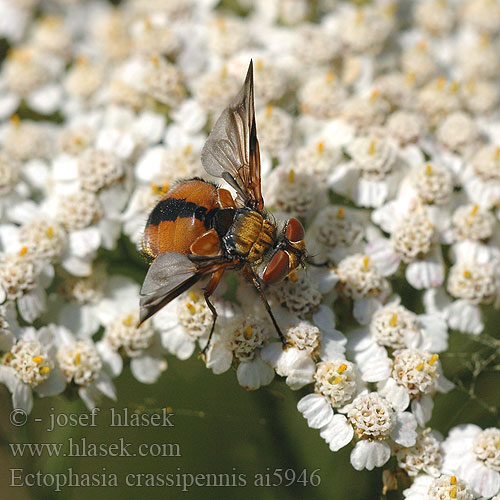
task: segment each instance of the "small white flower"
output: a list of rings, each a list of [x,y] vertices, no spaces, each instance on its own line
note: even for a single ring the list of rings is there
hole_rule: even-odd
[[[427,204],[434,204],[441,205],[448,202],[453,192],[453,185],[451,172],[445,167],[435,164],[428,163],[415,168],[411,175],[411,183],[420,199]]]
[[[474,492],[483,497],[489,498],[500,493],[500,453],[498,445],[500,437],[500,430],[496,428],[490,428],[483,430],[474,424],[466,424],[454,428],[450,431],[448,436],[442,444],[444,455],[443,471],[459,475],[463,478]]]
[[[500,6],[495,2],[488,0],[467,0],[464,4],[461,14],[462,20],[465,24],[468,24],[475,28],[480,32],[484,32],[492,34],[498,33],[500,29]]]
[[[401,56],[401,67],[406,75],[411,75],[410,77],[417,85],[422,85],[428,82],[431,78],[435,77],[439,68],[435,58],[427,43],[426,39],[422,39],[412,46],[406,47]]]
[[[271,382],[274,377],[274,373],[270,365],[261,358],[261,350],[268,341],[271,328],[268,324],[257,318],[245,318],[236,314],[232,319],[225,321],[223,326],[219,328],[220,333],[217,339],[213,340],[207,353],[207,367],[212,369],[216,374],[221,373],[229,369],[233,361],[237,366],[236,372],[239,384],[249,390],[254,390]]]
[[[412,412],[420,425],[424,425],[430,418],[432,413],[433,403],[429,394],[434,391],[447,392],[453,388],[453,384],[446,379],[442,373],[438,355],[415,349],[404,349],[395,351],[391,377],[378,384],[378,391],[396,407],[402,411],[406,409],[411,402]]]
[[[248,25],[241,18],[220,14],[215,16],[206,23],[207,35],[207,47],[210,52],[218,56],[222,59],[226,59],[235,53],[247,46],[250,36],[248,32]]]
[[[55,349],[53,331],[51,327],[42,328],[38,332],[33,328],[29,327],[24,329],[17,341],[6,356],[0,366],[0,379],[12,393],[13,408],[21,408],[30,414],[33,404],[33,390],[41,397],[59,394],[65,389],[65,380],[55,363]]]
[[[143,383],[154,383],[167,367],[167,363],[163,358],[163,352],[159,336],[150,321],[138,326],[139,316],[139,285],[126,278],[118,276],[111,278],[106,297],[101,300],[96,309],[97,315],[105,328],[103,339],[98,343],[97,347],[108,369],[113,376],[119,375],[122,368],[122,354],[131,358],[130,364],[132,372],[136,379]]]
[[[336,360],[332,361],[323,361],[318,364],[314,375],[315,383],[315,393],[320,394],[325,397],[334,409],[343,407],[352,400],[358,391],[358,380],[355,366],[350,362],[343,360]]]
[[[347,94],[346,90],[339,79],[331,72],[317,74],[305,79],[298,93],[298,99],[301,112],[319,118],[332,118],[338,115],[341,105]]]
[[[36,159],[45,159],[52,157],[54,140],[53,135],[54,129],[46,124],[29,120],[20,120],[18,116],[14,114],[4,129],[1,138],[4,151],[12,160],[25,161]],[[40,170],[36,173],[40,176]]]
[[[399,143],[403,145],[416,142],[424,136],[425,128],[425,122],[423,118],[419,113],[403,110],[398,110],[390,115],[387,121],[387,129],[391,137],[397,139]]]
[[[444,147],[453,152],[463,153],[476,141],[478,133],[476,125],[472,118],[468,114],[461,112],[455,112],[448,115],[439,125],[436,132],[436,138]]]
[[[329,177],[329,184],[332,189],[340,194],[351,197],[359,206],[372,207],[380,207],[395,190],[401,169],[402,163],[398,156],[397,146],[389,140],[376,137],[364,136],[356,138],[346,145],[346,150],[352,160],[338,167]]]
[[[419,201],[411,198],[406,198],[404,189],[400,196],[372,213],[372,220],[381,226],[384,231],[391,233],[390,239],[376,238],[367,245],[366,251],[383,276],[388,276],[396,272],[401,261],[407,264],[405,275],[409,284],[418,289],[440,286],[444,279],[444,266],[440,248],[436,245],[438,224],[448,227],[449,221],[439,209],[435,210],[429,206],[422,206]]]
[[[268,299],[272,302],[282,305],[289,311],[294,314],[303,317],[317,310],[321,302],[322,295],[317,281],[309,277],[308,273],[302,272],[294,272],[287,278],[281,282],[276,284],[269,288]]]
[[[489,304],[498,302],[500,291],[500,279],[496,262],[486,262],[482,263],[476,262],[462,262],[457,263],[451,267],[448,278],[447,287],[449,293],[455,297],[468,300],[473,304]]]
[[[381,49],[384,42],[389,35],[393,27],[394,21],[394,16],[379,9],[371,5],[359,7],[351,5],[345,4],[342,10],[339,14],[338,22],[342,28],[338,32],[341,41],[348,51],[363,53],[377,53]]]
[[[399,467],[405,471],[410,477],[414,477],[419,474],[424,473],[434,477],[439,477],[443,459],[441,448],[441,441],[436,434],[428,428],[419,432],[414,446],[408,447],[396,447],[395,452],[396,457]]]
[[[124,168],[121,160],[114,154],[106,151],[90,148],[83,153],[78,162],[78,172],[83,189],[94,192],[97,192],[106,187],[109,187],[122,179],[124,175]]]
[[[431,34],[437,36],[444,36],[451,30],[454,24],[456,13],[452,5],[451,5],[446,2],[441,2],[437,0],[425,0],[415,5],[413,12],[414,18],[417,25]]]
[[[371,470],[375,467],[380,467],[386,463],[390,456],[390,448],[387,441],[391,439],[396,443],[405,446],[411,446],[415,443],[417,434],[416,429],[417,424],[413,416],[409,413],[395,410],[388,401],[375,392],[370,393],[365,391],[356,397],[354,401],[346,406],[343,410],[347,416],[347,420],[343,425],[351,426],[358,441],[351,453],[351,463],[356,470],[366,469]],[[322,437],[329,437],[328,426],[321,431]]]
[[[170,20],[166,12],[159,10],[155,12],[149,12],[145,15],[133,21],[130,27],[130,33],[132,37],[132,42],[136,52],[148,55],[164,54],[173,55],[178,52],[180,45],[180,41],[178,36],[169,24]]]
[[[274,208],[274,212],[282,212],[299,217],[306,217],[315,212],[317,208],[326,204],[327,200],[326,193],[324,187],[311,181],[311,173],[303,171],[296,171],[295,169],[279,165],[266,178],[263,190],[267,205]]]
[[[495,218],[491,213],[481,208],[476,204],[460,205],[452,215],[452,225],[455,238],[459,240],[487,240],[492,236],[495,225]]]
[[[420,91],[417,98],[417,104],[418,110],[422,112],[428,119],[431,125],[437,125],[445,116],[459,109],[459,97],[458,93],[459,85],[454,82],[448,82],[443,76],[435,80],[430,82],[423,87]]]
[[[265,108],[256,113],[256,121],[259,127],[259,142],[261,150],[273,157],[279,157],[286,149],[289,145],[292,137],[293,125],[293,120],[292,116],[282,109],[268,104]]]
[[[482,147],[476,152],[467,165],[462,175],[462,183],[465,190],[471,201],[487,209],[491,208],[500,202],[500,149],[491,145],[487,145]]]
[[[138,89],[161,103],[171,107],[177,107],[186,95],[182,82],[182,77],[177,67],[169,63],[163,58],[155,55],[141,61],[141,72],[138,77],[137,84]]]
[[[341,206],[329,205],[318,212],[315,218],[309,228],[306,238],[308,251],[315,261],[321,263],[325,261],[332,265],[337,263],[349,254],[358,251],[362,251],[366,225],[366,219],[360,211]]]
[[[500,91],[490,80],[479,80],[475,78],[470,78],[460,89],[462,98],[465,106],[468,111],[477,116],[483,116],[489,114],[493,108],[494,110],[500,98]]]
[[[221,109],[228,105],[231,99],[239,91],[240,82],[224,68],[204,74],[196,79],[193,90],[196,100],[204,110],[214,113],[220,113]]]
[[[57,327],[56,334],[58,343],[57,360],[67,383],[71,383],[77,386],[79,395],[90,410],[100,402],[100,396],[104,394],[111,399],[116,400],[116,395],[114,386],[108,374],[103,371],[103,362],[94,343],[88,338],[84,340],[80,340],[73,336],[71,332],[63,327]]]
[[[10,301],[16,301],[19,312],[22,318],[29,323],[30,323],[40,316],[46,307],[46,296],[44,288],[49,285],[52,280],[54,273],[52,266],[36,259],[36,255],[32,256],[28,254],[27,247],[23,247],[19,253],[4,254],[0,262],[0,301],[2,302],[6,299]]]
[[[338,268],[339,279],[340,285],[345,294],[356,300],[361,299],[379,296],[388,290],[388,284],[371,264],[370,259],[362,254],[356,254],[347,257],[340,262]]]
[[[297,57],[305,63],[309,65],[318,65],[316,66],[326,65],[335,57],[339,54],[341,48],[336,37],[332,37],[332,34],[327,26],[308,23],[303,23],[297,27],[294,33],[294,39],[293,50]],[[332,102],[329,97],[329,102]]]
[[[181,295],[168,304],[152,317],[152,321],[156,329],[160,332],[162,344],[167,351],[183,360],[187,359],[193,354],[197,341],[202,349],[206,346],[213,320],[213,316],[204,299],[202,290],[194,286],[190,291]],[[220,327],[227,316],[231,316],[230,307],[225,307],[221,300],[216,297],[212,296],[211,300],[217,310],[218,316],[216,327]]]
[[[406,500],[440,500],[444,498],[454,498],[462,500],[474,500],[475,496],[470,488],[465,481],[455,476],[451,476],[443,474],[437,479],[430,475],[421,474],[416,477],[411,487],[403,491],[404,496]]]

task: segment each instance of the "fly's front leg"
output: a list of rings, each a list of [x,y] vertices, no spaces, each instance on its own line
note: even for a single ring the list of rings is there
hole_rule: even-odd
[[[286,348],[288,344],[273,314],[270,306],[268,302],[262,289],[261,283],[251,267],[246,266],[243,271],[247,279],[252,282],[256,289],[268,313],[277,332],[284,347]]]

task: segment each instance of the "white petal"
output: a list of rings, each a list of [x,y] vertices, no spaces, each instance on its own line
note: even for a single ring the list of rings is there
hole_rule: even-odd
[[[286,382],[292,390],[296,390],[314,381],[315,364],[311,357],[304,351],[291,347],[283,350],[280,345],[281,354],[276,359],[276,364],[275,368],[277,373],[281,376],[287,377]],[[271,355],[271,365],[274,360]],[[271,351],[273,355],[277,351]],[[266,356],[270,356],[269,352]]]
[[[140,382],[150,384],[155,383],[163,371],[167,369],[167,364],[165,360],[157,357],[144,355],[132,358],[130,366],[133,376]]]
[[[17,300],[18,309],[21,316],[26,322],[31,323],[46,309],[46,294],[41,286],[38,286],[30,292],[24,295]]]
[[[112,400],[116,401],[117,398],[115,388],[111,379],[107,373],[103,371],[101,371],[98,377],[94,383],[95,387],[102,393]]]
[[[23,409],[26,413],[30,413],[33,407],[33,399],[32,390],[30,386],[19,381],[15,387],[12,396],[13,408],[18,408]]]
[[[33,91],[27,97],[26,101],[30,108],[39,113],[44,114],[51,114],[57,111],[61,104],[62,94],[62,88],[60,85],[51,83]]]
[[[158,146],[147,149],[137,162],[135,173],[138,180],[147,183],[151,183],[160,175],[162,167],[165,150],[164,146]]]
[[[397,270],[401,261],[400,257],[394,250],[394,248],[390,240],[381,238],[370,242],[366,246],[366,255],[370,257],[370,260],[382,276],[389,276],[395,273]]]
[[[380,308],[380,301],[375,298],[364,298],[366,299],[355,300],[353,308],[353,315],[358,322],[362,325],[367,325],[369,324],[374,313],[376,311]]]
[[[422,474],[417,476],[414,481],[411,487],[403,491],[404,496],[405,500],[428,500],[428,492],[432,483],[434,479],[432,476]]]
[[[181,360],[186,360],[193,354],[195,347],[195,342],[183,332],[183,330],[179,327],[169,331],[161,333],[161,342],[164,348],[170,353],[174,355]]]
[[[412,413],[408,412],[403,412],[401,413],[397,413],[396,419],[396,425],[394,429],[391,434],[392,439],[397,443],[403,446],[408,447],[415,445],[417,434],[416,430],[417,426],[417,422],[415,417]]]
[[[353,427],[348,423],[347,418],[343,415],[335,414],[332,418],[328,425],[321,430],[320,435],[328,444],[331,451],[336,452],[351,442],[354,435]]]
[[[308,394],[300,400],[297,405],[297,408],[307,420],[308,426],[315,429],[319,429],[329,424],[334,414],[332,407],[325,397],[318,394]]]
[[[450,328],[464,333],[468,333],[474,335],[478,335],[483,331],[484,327],[481,311],[479,307],[465,300],[457,300],[447,307],[446,311],[446,315]]]
[[[390,459],[390,449],[387,443],[383,441],[374,441],[360,440],[351,452],[350,461],[355,470],[361,470],[366,469],[371,470],[375,467],[381,467]]]
[[[483,497],[488,498],[498,494],[500,489],[500,474],[498,471],[488,468],[484,463],[476,462],[470,465],[472,466],[461,468],[461,477],[472,487],[475,492]]]
[[[382,396],[388,401],[390,402],[392,407],[398,411],[402,412],[409,406],[410,402],[409,395],[405,388],[397,384],[393,378],[389,378],[381,382],[377,386],[377,392]]]
[[[256,357],[254,360],[240,363],[237,369],[237,377],[239,384],[246,388],[248,390],[254,390],[264,385],[268,385],[274,379],[274,372],[271,366],[264,362],[260,357]]]
[[[275,369],[278,365],[280,360],[283,355],[283,348],[281,343],[276,342],[272,342],[262,348],[261,352],[261,356],[263,360],[269,364]]]
[[[55,158],[52,164],[52,175],[54,179],[58,181],[69,182],[78,179],[79,174],[78,171],[78,166],[79,162],[77,157],[66,154],[61,154]]]
[[[66,381],[61,371],[57,369],[51,371],[50,375],[46,381],[39,385],[35,388],[35,392],[41,397],[52,396],[59,394],[63,392],[66,386]]]
[[[176,122],[180,123],[185,130],[192,133],[199,132],[206,122],[207,118],[207,114],[195,99],[185,99],[176,109],[172,110],[172,117]]]
[[[387,198],[389,190],[387,180],[379,181],[371,180],[361,177],[357,185],[354,199],[359,206],[366,207],[380,207]]]
[[[9,392],[13,393],[16,389],[17,384],[20,383],[15,371],[12,367],[0,364],[0,383],[5,384],[9,391]]]
[[[79,258],[67,252],[64,258],[63,258],[61,263],[63,268],[67,271],[74,276],[78,276],[82,277],[89,276],[92,272],[92,267],[93,255],[88,255],[84,258]]]
[[[163,114],[154,113],[150,111],[143,111],[134,122],[132,126],[132,132],[139,140],[142,143],[154,144],[159,142],[166,124],[166,118]]]
[[[430,288],[424,292],[423,301],[425,308],[426,312],[431,314],[434,313],[438,313],[444,310],[451,302],[450,298],[446,294],[442,288]]]
[[[93,385],[91,386],[81,387],[77,390],[80,397],[84,403],[90,411],[97,406],[100,399],[100,394],[98,390]]]
[[[297,390],[314,381],[315,365],[314,361],[307,355],[305,353],[297,358],[291,371],[290,369],[286,381],[287,385],[293,390]]]
[[[325,143],[334,148],[337,147],[341,147],[352,141],[355,135],[355,127],[352,125],[341,119],[335,119],[327,122],[327,123],[321,133],[322,137],[324,137]]]
[[[407,267],[405,273],[406,278],[409,284],[418,290],[423,289],[440,286],[443,282],[444,278],[444,267],[442,263],[431,258],[424,260],[420,260],[410,263]]]
[[[100,326],[100,324],[93,307],[85,304],[81,305],[74,303],[67,303],[62,306],[59,317],[59,322],[73,332],[78,336],[92,336],[96,333]]]
[[[231,366],[233,357],[232,351],[228,347],[225,342],[218,341],[212,342],[212,343],[208,351],[207,356],[206,366],[213,371],[214,374],[219,374],[223,373],[228,370]]]
[[[127,160],[134,152],[137,143],[135,138],[130,132],[117,128],[108,127],[100,130],[96,139],[96,148],[113,153],[119,157]]]
[[[389,202],[381,207],[373,211],[371,215],[373,222],[380,226],[384,231],[388,233],[392,233],[396,227],[402,216],[403,209],[400,205],[399,201],[394,200]]]
[[[331,308],[324,305],[320,305],[317,311],[313,315],[313,321],[315,325],[323,331],[329,331],[335,328],[335,319],[334,314]]]
[[[431,352],[442,352],[447,350],[448,346],[448,327],[444,315],[437,313],[435,314],[426,314],[418,316],[419,323],[421,323],[423,329],[422,334],[422,344],[414,347]]]
[[[387,353],[385,348],[375,343],[371,343],[367,349],[356,351],[355,358],[357,364],[362,374],[362,379],[367,382],[377,382],[385,379],[389,377],[392,369],[392,362]]]
[[[434,404],[432,398],[428,395],[424,395],[418,399],[414,399],[411,404],[411,408],[412,412],[416,419],[418,424],[423,427],[425,423],[429,421],[431,417]]]
[[[346,337],[339,331],[334,329],[331,331],[326,332],[324,331],[322,332],[321,343],[321,347],[320,358],[323,360],[327,360],[340,359],[344,358],[345,352],[345,346],[347,342]]]
[[[15,111],[19,105],[20,99],[16,94],[12,93],[6,93],[5,91],[0,94],[0,120],[4,120],[10,117]],[[2,31],[0,22],[0,24],[0,34]]]
[[[95,225],[87,228],[71,232],[69,235],[69,248],[73,256],[82,258],[88,256],[98,249],[101,243],[101,234],[99,230]]]
[[[120,354],[111,347],[108,342],[104,340],[101,340],[95,344],[95,346],[101,357],[103,362],[104,368],[109,372],[111,376],[116,377],[120,375],[122,371],[123,367],[123,360]]]

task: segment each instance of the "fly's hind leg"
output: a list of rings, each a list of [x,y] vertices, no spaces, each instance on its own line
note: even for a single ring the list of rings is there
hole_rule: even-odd
[[[212,273],[211,278],[204,292],[204,297],[207,305],[212,313],[213,319],[207,343],[201,352],[201,356],[204,357],[210,344],[211,339],[213,334],[217,318],[217,312],[214,306],[211,302],[209,298],[215,290],[219,283],[221,279],[224,272],[224,267],[221,267],[216,271]]]
[[[288,346],[287,342],[273,314],[270,306],[266,298],[264,293],[260,282],[258,278],[255,274],[251,267],[247,266],[242,270],[247,278],[252,282],[256,289],[267,311],[278,334],[282,343],[285,348]]]

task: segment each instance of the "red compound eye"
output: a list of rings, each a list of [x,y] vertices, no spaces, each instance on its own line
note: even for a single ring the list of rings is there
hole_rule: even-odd
[[[292,242],[296,242],[300,241],[304,239],[305,233],[304,229],[300,221],[295,218],[291,218],[288,222],[285,235],[288,240]]]
[[[270,284],[276,283],[280,281],[285,278],[289,271],[289,258],[288,253],[280,249],[271,259],[264,272],[262,278],[265,283]]]

